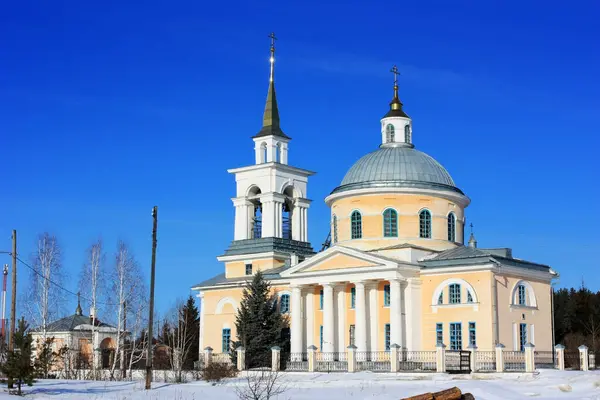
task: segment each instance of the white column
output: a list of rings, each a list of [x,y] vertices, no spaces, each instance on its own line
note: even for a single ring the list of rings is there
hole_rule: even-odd
[[[420,330],[421,324],[421,282],[417,279],[408,279],[406,290],[405,288],[405,301],[404,307],[406,315],[406,337],[405,342],[408,350],[417,351],[421,350],[421,334]]]
[[[355,298],[355,343],[359,352],[367,352],[367,329],[366,306],[365,289],[364,282],[355,282],[356,293]]]
[[[315,333],[314,328],[314,290],[312,287],[308,287],[306,295],[306,305],[305,309],[306,321],[306,348],[314,344],[314,337]]]
[[[261,198],[262,208],[262,233],[261,237],[275,237],[275,219],[274,202],[265,198]]]
[[[308,223],[307,212],[307,208],[304,208],[303,211],[304,224],[303,225],[303,237],[304,237],[303,241],[306,242],[308,241]]]
[[[395,343],[402,347],[405,346],[402,335],[402,321],[401,286],[401,282],[397,279],[391,279],[390,282],[390,342]]]
[[[249,221],[250,223],[249,211],[253,204],[244,197],[240,198],[233,198],[232,201],[234,205],[235,209],[235,219],[234,236],[234,240],[241,240],[249,238]]]
[[[204,292],[199,292],[198,296],[200,300],[200,318],[199,325],[200,323],[199,330],[199,352],[202,353],[205,346],[204,345],[204,329],[205,311],[204,296]]]
[[[323,293],[324,297],[323,299],[324,303],[323,308],[323,349],[319,349],[323,352],[333,352],[335,348],[334,306],[333,297],[333,288],[331,284],[323,284]]]
[[[380,326],[379,326],[377,309],[378,311],[378,283],[374,282],[368,284],[369,298],[369,315],[368,320],[370,324],[370,352],[378,351],[378,337]]]
[[[283,142],[281,142],[281,148],[280,163],[283,164],[288,164],[288,144]]]
[[[301,311],[302,293],[300,286],[292,286],[291,305],[291,353],[299,353],[303,352],[302,339],[302,315]]]
[[[337,304],[338,330],[337,351],[341,353],[346,351],[345,341],[347,332],[345,318],[346,312],[345,299],[346,295],[345,288],[345,284],[341,284],[336,287],[337,293]]]
[[[295,240],[300,241],[302,240],[301,235],[301,222],[302,210],[295,201],[294,206],[292,212],[292,239]]]

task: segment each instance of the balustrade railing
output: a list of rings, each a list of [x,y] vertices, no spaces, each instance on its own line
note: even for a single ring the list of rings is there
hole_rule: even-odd
[[[534,351],[534,360],[536,369],[540,368],[547,369],[552,369],[557,367],[557,360],[555,356],[555,351]]]
[[[308,371],[308,355],[305,351],[301,353],[290,353],[288,359],[285,364],[285,370],[290,372],[299,371]]]
[[[348,361],[346,352],[316,352],[316,361],[315,370],[321,372],[346,372],[348,369]]]
[[[564,357],[565,369],[581,370],[581,365],[580,354],[579,350],[565,350],[564,353]]]
[[[505,371],[510,372],[520,372],[525,371],[525,353],[518,351],[503,351],[504,363],[504,367]]]
[[[596,359],[596,355],[597,353],[590,351],[588,355],[589,364],[589,368],[590,370],[594,370],[597,369]]]
[[[436,351],[411,351],[403,350],[399,352],[398,363],[398,370],[401,371],[428,372],[434,372],[437,370],[436,357]]]
[[[229,353],[214,353],[216,354],[212,354],[212,362],[215,363],[219,363],[232,364],[231,354]]]
[[[496,351],[477,351],[473,354],[475,354],[475,372],[496,372]]]
[[[375,352],[356,352],[356,356],[357,370],[360,371],[385,372],[391,371],[390,352],[388,351],[377,351]]]

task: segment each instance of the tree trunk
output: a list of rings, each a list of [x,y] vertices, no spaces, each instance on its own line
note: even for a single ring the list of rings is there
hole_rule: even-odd
[[[401,400],[460,400],[463,398],[461,390],[457,386],[449,389],[434,393],[426,393],[406,398]],[[470,399],[467,396],[466,399]]]

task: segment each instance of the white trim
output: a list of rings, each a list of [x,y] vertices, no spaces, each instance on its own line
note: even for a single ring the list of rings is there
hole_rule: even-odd
[[[513,351],[520,351],[519,334],[519,323],[515,322],[513,322]]]
[[[252,171],[261,169],[265,167],[278,167],[279,170],[291,173],[295,173],[301,176],[307,177],[315,174],[316,172],[311,171],[295,167],[290,166],[286,164],[279,163],[273,162],[264,162],[266,163],[257,164],[249,166],[231,169],[226,170],[228,173],[235,174],[243,172]]]
[[[456,304],[463,305],[461,304],[471,305],[479,302],[477,294],[472,285],[463,279],[459,278],[449,278],[440,283],[436,288],[433,294],[431,305],[433,306],[456,305]],[[462,302],[463,298],[463,293],[461,293],[461,303],[445,303],[441,305],[437,303],[440,293],[451,284],[461,284],[461,292],[463,287],[467,288],[467,292],[471,292],[473,302]],[[466,301],[466,294],[465,299]]]
[[[237,302],[231,297],[226,297],[221,299],[220,299],[216,306],[215,313],[216,315],[222,314],[223,308],[226,304],[231,304],[233,307],[235,312],[237,310],[238,306],[237,307]]]
[[[523,280],[519,280],[519,281],[515,283],[511,292],[511,305],[514,306],[524,307],[518,303],[518,287],[522,284],[526,289],[526,294],[529,301],[529,304],[526,305],[526,307],[537,308],[537,300],[532,285],[527,281]]]
[[[531,344],[535,345],[535,326],[534,324],[530,324],[530,329],[529,327],[530,333],[528,339],[528,340]]]
[[[465,209],[469,205],[471,200],[466,196],[457,192],[446,190],[427,189],[417,188],[391,187],[382,187],[380,188],[364,188],[344,191],[332,194],[326,197],[325,200],[326,204],[331,207],[331,203],[342,198],[349,197],[353,197],[361,195],[374,195],[388,193],[417,194],[432,196],[446,199],[455,203]]]

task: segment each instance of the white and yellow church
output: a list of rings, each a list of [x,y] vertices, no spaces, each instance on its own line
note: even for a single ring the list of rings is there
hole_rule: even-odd
[[[478,248],[473,233],[465,244],[465,210],[471,201],[456,184],[446,169],[430,156],[416,149],[413,143],[413,122],[403,109],[395,79],[393,98],[388,111],[380,121],[381,145],[351,166],[342,181],[324,200],[330,211],[330,247],[316,253],[308,240],[308,178],[315,173],[288,164],[289,136],[281,129],[274,80],[275,47],[271,43],[271,74],[262,128],[254,137],[255,165],[228,170],[235,175],[236,186],[234,239],[218,260],[224,263],[225,272],[192,287],[201,297],[200,350],[210,346],[216,352],[229,352],[231,341],[236,340],[235,317],[245,285],[257,271],[262,271],[278,297],[280,312],[289,314],[292,353],[305,352],[308,346],[316,346],[321,352],[344,352],[351,343],[359,351],[386,351],[394,343],[410,351],[433,350],[440,341],[451,350],[465,349],[471,345],[488,352],[501,343],[509,350],[522,351],[528,341],[539,350],[553,350],[551,283],[558,275],[547,266],[513,257],[511,248]]]

